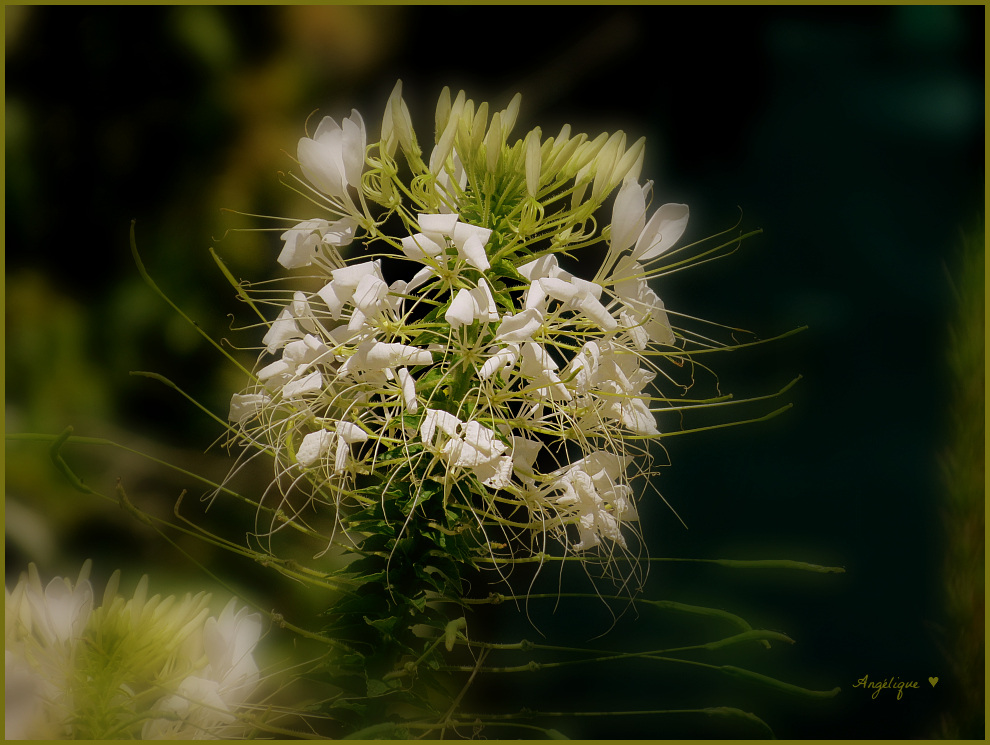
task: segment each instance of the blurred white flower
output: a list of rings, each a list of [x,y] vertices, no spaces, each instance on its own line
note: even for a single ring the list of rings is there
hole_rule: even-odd
[[[45,644],[50,645],[74,643],[80,636],[87,624],[93,607],[93,590],[87,576],[89,564],[85,564],[84,569],[75,585],[65,578],[53,578],[42,592],[39,582],[29,582],[24,591],[26,600],[30,607],[32,630],[39,635]]]
[[[94,607],[93,589],[88,579],[90,563],[86,562],[75,584],[57,576],[42,589],[40,577],[33,564],[11,592],[5,589],[5,734],[7,739],[208,738],[245,736],[253,731],[242,719],[261,677],[253,655],[261,635],[261,617],[230,601],[217,618],[209,617],[207,594],[148,598],[148,576],[141,578],[130,600],[117,595],[118,572],[111,577],[101,606]]]

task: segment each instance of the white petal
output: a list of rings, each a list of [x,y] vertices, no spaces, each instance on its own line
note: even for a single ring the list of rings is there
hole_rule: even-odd
[[[529,287],[526,289],[524,297],[524,310],[535,309],[542,313],[546,313],[548,296],[542,284],[544,278],[540,278],[532,281]]]
[[[651,289],[646,281],[641,279],[629,279],[618,283],[615,287],[616,296],[630,309],[630,314],[637,322],[642,324],[644,330],[653,341],[671,346],[675,341],[675,336],[672,329],[663,303],[657,294]]]
[[[322,374],[318,371],[314,371],[301,379],[292,381],[286,384],[282,390],[282,396],[286,399],[293,399],[301,397],[308,394],[320,392],[323,386]]]
[[[344,217],[330,224],[329,228],[324,233],[322,239],[323,243],[333,246],[342,247],[351,243],[358,225],[357,220],[351,217]]]
[[[342,161],[347,183],[351,186],[360,189],[362,175],[365,163],[366,137],[365,125],[361,116],[356,110],[352,110],[351,116],[343,121],[342,132]]]
[[[336,436],[334,433],[326,430],[322,430],[305,435],[296,453],[296,459],[299,464],[307,467],[311,465],[319,459],[328,451]]]
[[[467,174],[456,150],[455,149],[451,158],[452,164],[452,173],[449,173],[446,169],[441,171],[437,176],[436,182],[440,192],[450,194],[454,193],[451,183],[456,183],[463,192],[467,182]],[[451,214],[452,210],[445,203],[441,203],[440,208],[441,212],[445,214]]]
[[[353,333],[358,333],[368,328],[367,317],[360,309],[355,308],[348,322],[347,327],[348,330]]]
[[[354,292],[353,302],[358,309],[367,316],[373,316],[380,308],[381,304],[388,292],[388,286],[380,277],[370,274],[362,277]]]
[[[621,311],[620,316],[622,324],[626,329],[632,339],[634,344],[640,351],[645,350],[648,345],[650,338],[648,334],[641,324],[626,311]]]
[[[663,205],[657,210],[643,230],[632,254],[633,259],[640,261],[648,261],[662,254],[675,244],[683,234],[687,226],[689,215],[689,206],[682,204],[671,203]]]
[[[212,679],[219,683],[218,694],[227,703],[240,704],[240,695],[231,696],[232,689],[252,686],[258,679],[258,668],[253,658],[253,652],[262,632],[261,616],[257,613],[251,613],[246,606],[236,610],[237,602],[232,598],[218,618],[208,618],[203,629],[203,644],[209,663],[207,670]]]
[[[375,342],[367,353],[366,361],[369,368],[379,370],[379,369],[403,366],[422,365],[431,363],[433,359],[432,353],[427,350],[398,343],[383,343]]]
[[[288,366],[294,370],[300,365],[307,364],[315,359],[314,350],[306,343],[305,338],[297,340],[288,343],[283,350],[282,359]]]
[[[527,366],[528,370],[534,373],[541,371],[546,372],[551,372],[558,369],[558,365],[550,356],[542,345],[534,342],[527,342],[522,345],[522,357]]]
[[[312,351],[317,357],[325,355],[329,352],[329,347],[319,338],[311,334],[306,334],[303,340],[304,342]]]
[[[406,285],[404,294],[412,294],[413,290],[423,285],[434,273],[433,269],[427,266],[420,269]]]
[[[590,295],[596,299],[600,300],[603,290],[603,286],[595,282],[591,282],[575,276],[569,276],[568,281],[577,288],[581,293]]]
[[[535,440],[518,436],[512,436],[512,458],[515,471],[528,475],[532,473],[534,464],[543,446],[542,442]]]
[[[308,220],[298,224],[281,235],[281,239],[286,243],[277,260],[283,266],[287,268],[296,268],[310,265],[317,255],[322,239],[322,231],[329,227],[329,223],[324,220]]]
[[[521,343],[531,341],[533,336],[541,327],[543,323],[543,315],[538,309],[532,308],[513,315],[508,313],[503,318],[496,335],[495,340],[507,343],[512,342]]]
[[[351,265],[331,271],[333,280],[338,288],[348,288],[352,290],[356,289],[363,277],[368,276],[376,276],[382,279],[382,275],[379,261],[369,261]]]
[[[651,310],[651,318],[644,324],[644,328],[652,340],[658,343],[666,345],[674,345],[676,338],[669,321],[663,302],[658,296]]]
[[[511,484],[511,479],[513,472],[513,459],[508,456],[501,456],[488,464],[479,467],[475,469],[475,475],[482,480],[483,485],[496,490],[505,488]]]
[[[345,472],[350,456],[350,448],[344,437],[338,436],[336,439],[336,446],[333,472],[337,474]]]
[[[339,141],[342,137],[342,128],[333,117],[326,116],[321,119],[313,138],[316,141],[326,144],[331,144]]]
[[[417,261],[424,262],[427,257],[435,257],[442,253],[444,249],[443,245],[435,241],[423,233],[419,233],[414,235],[401,238],[402,251],[408,257]]]
[[[46,674],[37,670],[24,656],[7,649],[5,656],[5,739],[9,741],[35,739],[43,740],[58,734],[54,727],[49,723],[48,708],[45,692],[51,685]]]
[[[352,422],[338,421],[336,424],[336,431],[348,445],[356,443],[364,442],[368,440],[368,434],[360,427]]]
[[[469,325],[475,321],[477,308],[475,302],[469,290],[462,288],[456,294],[449,307],[445,313],[444,317],[448,324],[453,328],[459,328],[465,325]]]
[[[615,453],[603,450],[597,450],[574,464],[593,474],[603,473],[613,483],[618,482],[624,475],[632,459],[628,456],[620,456]]]
[[[296,290],[293,296],[293,300],[289,307],[300,328],[312,332],[316,331],[315,321],[307,298],[305,293]]]
[[[406,408],[409,413],[415,413],[418,409],[418,401],[415,386],[415,380],[405,367],[397,370],[398,378],[401,386],[403,398],[405,402]]]
[[[486,271],[491,267],[482,241],[476,234],[472,234],[463,243],[458,245],[458,254],[466,261],[480,271]]]
[[[268,365],[260,370],[257,374],[259,380],[264,381],[286,375],[292,374],[292,365],[284,360],[280,359]]]
[[[483,380],[487,379],[497,371],[505,368],[515,363],[518,358],[519,350],[517,345],[510,345],[501,349],[486,361],[479,372],[479,378]]]
[[[466,243],[469,238],[474,237],[484,246],[486,246],[493,230],[484,227],[472,225],[468,223],[461,222],[457,222],[454,227],[451,237],[455,244],[459,249]]]
[[[448,440],[441,448],[441,452],[447,462],[450,466],[461,467],[472,467],[487,462],[485,458],[481,457],[477,451],[462,439],[457,436]]]
[[[626,181],[618,193],[613,208],[611,230],[610,251],[620,252],[632,246],[643,230],[645,223],[645,217],[646,205],[644,188],[633,181]]]
[[[589,295],[583,295],[577,300],[577,304],[585,315],[595,322],[605,331],[610,331],[616,329],[618,324],[602,303]]]
[[[342,140],[339,134],[335,139],[322,142],[307,138],[300,139],[297,148],[297,158],[306,179],[322,192],[331,196],[341,197],[345,191],[345,179],[341,148]]]
[[[649,306],[650,300],[649,295],[652,293],[646,280],[638,278],[633,279],[625,279],[615,284],[614,289],[617,298],[636,312],[645,312]]]
[[[577,287],[569,282],[556,278],[550,277],[546,277],[539,280],[540,285],[547,294],[551,297],[565,303],[573,300],[578,291]]]
[[[488,284],[484,278],[480,278],[478,285],[471,293],[477,308],[477,319],[484,321],[497,321],[499,317],[495,301]]]
[[[522,275],[531,281],[551,276],[555,270],[559,268],[555,254],[547,254],[535,260],[523,264],[517,267],[517,271]]]
[[[353,294],[353,290],[341,292],[336,282],[332,281],[318,291],[317,294],[327,305],[331,318],[336,319],[340,318],[341,312],[344,304],[350,299]]]
[[[536,384],[544,384],[543,389],[552,387],[556,397],[565,400],[571,400],[574,396],[561,382],[555,371],[559,368],[555,362],[541,345],[533,342],[528,342],[522,345],[521,353],[520,372],[525,376],[531,378]]]
[[[612,270],[606,285],[610,285],[617,286],[623,282],[632,281],[638,281],[646,271],[640,263],[633,259],[631,255],[624,255],[618,261]]]
[[[456,214],[420,214],[418,217],[420,228],[424,233],[431,233],[453,238],[454,230],[459,218]]]
[[[493,430],[474,421],[468,421],[462,427],[464,441],[484,455],[490,458],[500,455],[506,450],[506,445],[498,439],[497,435]]]
[[[231,399],[230,408],[228,419],[239,424],[242,424],[251,418],[267,404],[270,400],[268,395],[261,393],[254,393],[250,394],[234,394]]]
[[[402,365],[407,365],[411,366],[432,364],[433,360],[433,356],[432,352],[415,347],[399,344],[394,344],[394,363],[390,367]]]
[[[423,442],[428,445],[433,445],[434,436],[435,432],[438,428],[449,437],[457,437],[457,433],[459,428],[462,423],[460,419],[446,411],[433,409],[427,409],[420,427],[420,435]]]
[[[285,345],[289,340],[302,337],[303,333],[298,327],[290,310],[287,308],[282,310],[263,339],[263,341],[269,353],[273,353],[277,350]]]
[[[621,422],[632,431],[640,434],[651,435],[661,434],[656,425],[656,420],[643,398],[635,398],[622,403],[622,409]]]
[[[356,335],[348,329],[347,324],[342,324],[329,329],[328,338],[337,347],[349,344],[357,344],[363,337]],[[334,356],[338,362],[342,362],[347,359],[346,355],[338,354]]]

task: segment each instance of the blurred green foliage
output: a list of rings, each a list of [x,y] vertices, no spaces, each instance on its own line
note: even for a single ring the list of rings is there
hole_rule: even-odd
[[[944,491],[940,507],[943,526],[944,554],[942,569],[945,609],[939,620],[938,640],[953,676],[946,682],[952,686],[953,703],[943,714],[931,735],[948,739],[978,739],[984,733],[985,671],[985,517],[986,453],[985,430],[985,275],[985,224],[980,224],[964,234],[956,261],[948,268],[956,305],[947,352],[951,404],[946,410],[947,441],[940,458]]]

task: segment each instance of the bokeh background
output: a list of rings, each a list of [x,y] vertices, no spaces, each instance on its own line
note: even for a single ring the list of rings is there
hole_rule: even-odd
[[[775,392],[798,374],[804,379],[784,397],[795,408],[768,423],[669,440],[670,467],[658,485],[689,529],[658,503],[641,510],[653,555],[706,558],[788,558],[846,567],[844,575],[801,575],[657,566],[649,582],[653,596],[724,607],[796,638],[795,647],[772,652],[771,672],[808,687],[844,688],[838,699],[816,703],[713,685],[711,705],[730,702],[758,712],[785,738],[983,737],[983,394],[984,7],[784,8],[554,7],[539,14],[531,7],[5,7],[6,432],[57,434],[70,424],[78,435],[109,438],[211,478],[222,479],[230,463],[214,443],[223,430],[168,387],[129,372],[148,369],[166,376],[220,416],[242,381],[228,363],[141,281],[127,246],[131,220],[147,268],[170,297],[213,337],[232,336],[230,313],[243,313],[208,252],[213,245],[237,277],[267,279],[279,249],[277,232],[237,232],[269,223],[240,214],[311,216],[279,182],[310,114],[342,116],[357,107],[375,132],[387,93],[400,77],[420,133],[431,132],[435,98],[444,84],[499,107],[523,92],[519,133],[539,124],[548,135],[565,122],[592,135],[616,128],[649,140],[644,176],[656,179],[658,199],[690,203],[694,238],[742,223],[766,231],[732,256],[661,285],[666,306],[771,336],[806,325],[801,335],[716,360],[724,388],[743,396]],[[45,576],[74,573],[91,556],[98,579],[123,566],[133,583],[144,570],[163,588],[208,580],[195,565],[111,503],[72,490],[52,466],[44,443],[8,441],[6,456],[6,575],[9,582],[33,560]],[[63,453],[88,484],[111,496],[118,477],[141,508],[166,517],[183,488],[194,502],[205,490],[190,479],[110,447],[72,447]],[[678,682],[649,665],[548,679],[532,684],[561,708],[661,707]],[[305,600],[225,554],[178,536],[184,550],[267,607]],[[644,717],[570,723],[565,733],[579,737],[654,737],[728,734],[703,722]],[[864,675],[922,682],[901,701],[851,686]],[[491,695],[524,698],[529,684],[514,680]],[[643,617],[636,627],[645,640],[656,619]]]

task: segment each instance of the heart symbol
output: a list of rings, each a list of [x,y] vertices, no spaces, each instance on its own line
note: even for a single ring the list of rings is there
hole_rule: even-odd
[[[938,683],[939,679],[938,677],[929,677],[928,680],[932,687],[934,688],[937,683]]]

